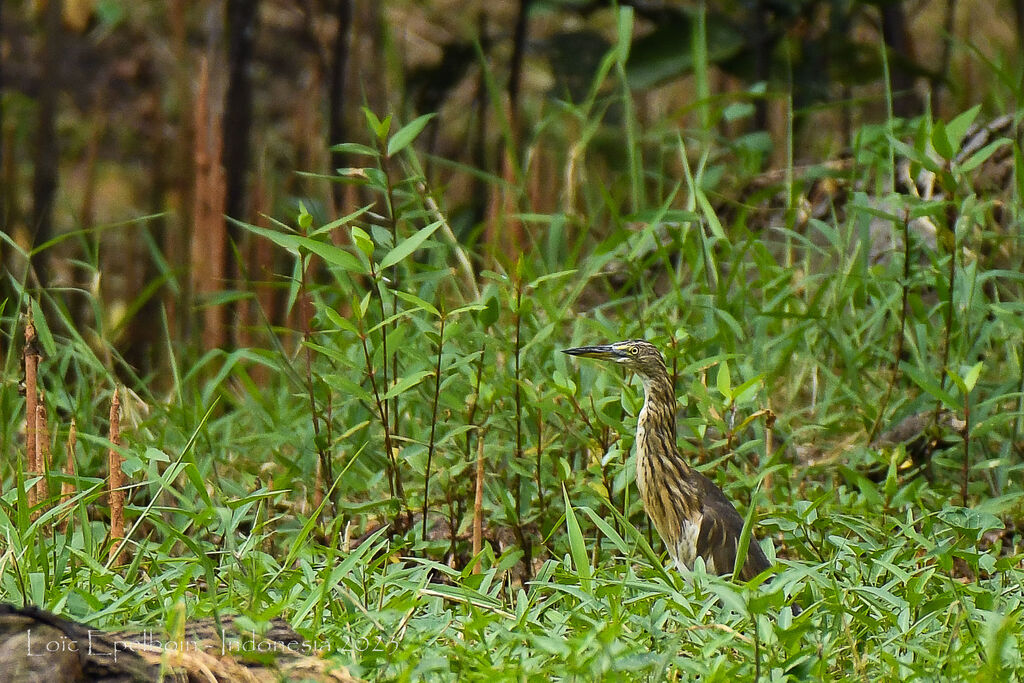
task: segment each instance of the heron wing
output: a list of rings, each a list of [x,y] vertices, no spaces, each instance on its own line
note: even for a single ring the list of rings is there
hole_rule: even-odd
[[[718,487],[705,477],[702,477],[704,490],[701,527],[697,539],[697,554],[705,558],[708,568],[718,574],[732,574],[735,564],[738,545],[744,524],[743,519]],[[739,577],[744,581],[749,580],[771,566],[756,539],[752,536],[748,547],[746,559]]]

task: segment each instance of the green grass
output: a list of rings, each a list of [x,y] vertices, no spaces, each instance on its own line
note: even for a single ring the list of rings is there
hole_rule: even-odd
[[[77,497],[31,523],[21,490],[23,400],[7,378],[0,400],[4,492],[0,502],[0,600],[35,604],[102,627],[166,623],[180,603],[193,618],[225,610],[263,621],[281,615],[361,677],[380,679],[780,680],[788,675],[816,680],[1005,680],[1021,676],[1022,571],[1018,548],[978,541],[1021,517],[1022,317],[1019,191],[1013,190],[1001,225],[992,220],[992,201],[971,190],[972,161],[949,163],[970,117],[935,126],[930,120],[864,128],[854,151],[850,199],[825,219],[798,225],[792,214],[765,231],[748,207],[720,203],[730,163],[750,151],[671,129],[642,132],[628,115],[618,136],[632,173],[603,176],[589,137],[580,138],[577,202],[564,212],[521,214],[533,246],[517,258],[489,259],[484,245],[456,239],[441,198],[431,196],[412,142],[426,120],[403,126],[367,115],[375,146],[345,146],[364,170],[347,175],[374,205],[322,226],[304,209],[269,230],[247,229],[289,251],[296,267],[280,286],[293,307],[308,298],[314,310],[308,329],[267,331],[283,344],[194,357],[168,340],[174,367],[161,377],[133,377],[105,333],[77,330],[61,292],[25,290],[2,309],[5,377],[19,377],[22,308],[35,300],[45,354],[42,381],[59,454],[72,416],[79,430]],[[664,348],[680,395],[681,448],[745,513],[753,503],[756,534],[776,547],[778,574],[770,584],[740,585],[698,571],[685,579],[669,568],[633,486],[632,431],[642,397],[637,381],[561,355],[562,347],[644,336]],[[123,452],[129,477],[130,565],[108,567],[102,502],[107,404],[117,382],[127,383]],[[939,405],[969,419],[967,437],[932,459],[927,477],[902,473],[903,454],[869,447],[876,428]],[[944,197],[920,200],[885,190],[895,155],[938,170]],[[872,263],[871,228],[903,234],[904,217],[929,216],[940,228],[935,248],[919,240]],[[593,102],[551,111],[532,144],[543,146],[547,127],[570,113],[595,126],[606,106],[628,100],[628,89],[608,93],[595,86]],[[485,548],[471,557],[474,475],[479,442],[485,461]],[[331,495],[317,508],[312,492],[319,460]],[[411,516],[414,521],[391,534],[376,525]],[[57,515],[73,518],[68,533],[50,532]],[[454,523],[455,536],[431,533],[441,519]],[[271,371],[262,385],[252,378],[257,365]],[[967,448],[967,507],[960,496]],[[795,600],[806,609],[796,618],[784,605]],[[777,416],[769,435],[763,409]]]

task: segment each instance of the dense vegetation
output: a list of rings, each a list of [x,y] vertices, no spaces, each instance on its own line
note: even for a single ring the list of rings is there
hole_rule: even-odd
[[[1010,679],[1021,675],[1023,573],[1018,544],[1024,389],[1020,144],[1013,132],[968,146],[984,116],[975,107],[945,121],[930,114],[859,127],[843,164],[787,171],[777,184],[758,188],[737,173],[764,141],[757,133],[731,140],[715,135],[724,118],[751,116],[744,103],[698,102],[701,129],[641,128],[630,115],[609,119],[606,112],[631,105],[626,72],[631,14],[622,9],[618,37],[583,101],[552,110],[538,127],[577,131],[562,161],[577,174],[561,210],[530,210],[527,179],[485,177],[508,192],[506,220],[527,238],[520,252],[500,253],[453,226],[442,188],[430,186],[417,142],[431,117],[400,120],[365,108],[366,144],[346,143],[335,149],[354,162],[329,180],[355,186],[366,201],[348,215],[328,221],[310,200],[268,226],[237,225],[289,261],[289,273],[222,294],[225,301],[269,285],[286,304],[292,327],[265,321],[267,344],[191,356],[166,338],[168,370],[135,376],[103,329],[81,329],[63,291],[7,278],[14,295],[0,304],[5,384],[0,399],[2,469],[0,599],[38,605],[105,627],[167,623],[181,606],[195,618],[219,611],[242,613],[258,624],[281,615],[360,677],[398,680],[529,677],[734,680],[805,676],[813,680]],[[562,347],[644,336],[664,349],[680,398],[681,449],[735,501],[779,571],[745,586],[698,571],[685,578],[669,567],[636,493],[630,451],[642,391],[632,378],[560,355]],[[50,473],[50,497],[35,520],[26,506],[23,446],[24,398],[17,393],[25,310],[32,309],[43,357],[40,383],[52,427],[53,453],[60,453],[74,417],[78,438],[76,477]],[[109,399],[122,386],[122,452],[129,486],[127,556],[109,560],[104,487]],[[606,160],[614,143],[621,173],[589,175],[588,154]],[[910,416],[926,444],[884,436]],[[100,279],[99,248],[74,265]],[[983,171],[1008,168],[1000,187],[979,185]],[[65,479],[77,487],[72,500],[57,502]],[[473,520],[480,520],[483,546],[474,554]],[[102,229],[74,237],[95,248]]]

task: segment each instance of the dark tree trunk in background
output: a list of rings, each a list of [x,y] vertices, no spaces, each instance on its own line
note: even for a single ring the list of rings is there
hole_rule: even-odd
[[[748,40],[752,40],[752,49],[754,56],[754,74],[755,81],[766,82],[770,79],[772,54],[767,30],[769,14],[765,6],[764,0],[758,0],[755,4],[751,17],[752,21],[747,33]],[[753,124],[756,130],[768,130],[768,100],[764,97],[757,97],[754,102],[754,113]]]
[[[351,0],[337,0],[336,10],[337,28],[332,59],[329,94],[329,145],[335,145],[346,141],[346,133],[344,117],[345,89],[349,52],[349,39],[352,23],[352,15]],[[332,194],[336,211],[344,214],[343,203],[344,189],[341,183],[332,183]],[[344,155],[339,152],[332,152],[331,157],[332,166],[330,173],[345,165]]]
[[[41,60],[33,184],[33,204],[30,228],[34,233],[33,246],[38,246],[48,241],[53,235],[53,206],[57,183],[59,149],[57,145],[55,126],[56,111],[59,88],[57,76],[62,12],[62,0],[50,0],[46,7],[44,18],[44,35]],[[48,280],[48,250],[36,254],[34,268],[40,287],[45,287]]]
[[[5,154],[4,142],[5,136],[3,99],[4,85],[3,58],[3,51],[0,49],[0,174],[5,166],[4,161],[4,152]],[[7,232],[9,227],[7,222],[9,218],[9,212],[6,199],[6,192],[0,191],[0,230]],[[0,38],[3,34],[3,3],[0,1]]]
[[[9,186],[11,180],[6,172],[8,165],[4,154],[13,152],[5,147],[7,133],[4,123],[3,95],[5,83],[3,67],[4,63],[2,50],[0,50],[0,232],[12,235],[14,218],[13,203],[14,194]],[[0,302],[11,299],[13,294],[11,289],[8,285],[7,278],[1,278],[0,283]],[[6,258],[7,248],[0,246],[0,270],[8,272],[10,265]],[[3,34],[3,18],[2,11],[4,3],[0,2],[0,38]]]
[[[1013,5],[1015,13],[1017,36],[1017,44],[1024,53],[1024,0],[1014,0]]]
[[[256,33],[259,4],[258,0],[227,0],[227,24],[229,76],[223,121],[223,141],[222,160],[226,181],[226,215],[241,220],[249,219],[246,209],[247,191],[247,176],[250,160],[250,131],[252,123],[252,98],[251,66],[254,38]],[[225,252],[227,260],[224,271],[231,279],[237,274],[232,251],[228,248]],[[237,243],[240,235],[238,227],[229,222],[227,226],[227,236]]]
[[[906,66],[913,63],[913,48],[903,5],[899,2],[884,2],[880,4],[883,39],[890,52],[889,66],[893,98],[894,115],[902,117],[912,117],[921,113],[922,109],[921,103],[913,89],[913,77]]]
[[[478,169],[488,169],[486,144],[488,131],[487,122],[489,100],[487,95],[486,76],[484,69],[480,67],[477,79],[474,106],[476,117],[472,156],[474,167]],[[472,217],[471,222],[474,226],[485,220],[487,208],[487,196],[490,191],[488,181],[474,173],[471,182],[474,189],[471,194]],[[477,34],[480,40],[480,46],[485,62],[490,53],[491,43],[488,34],[487,15],[481,8],[478,14],[478,27]]]
[[[521,224],[513,217],[518,213],[518,200],[511,189],[518,185],[510,155],[518,157],[520,148],[518,100],[521,82],[522,66],[527,41],[529,10],[532,0],[520,0],[518,13],[512,39],[513,43],[506,89],[508,101],[508,116],[511,132],[511,142],[499,137],[496,160],[499,174],[507,183],[507,188],[494,188],[489,206],[489,224],[486,230],[486,240],[493,254],[515,254],[523,251],[524,243]]]
[[[943,23],[943,46],[940,57],[940,61],[931,79],[932,103],[932,109],[936,112],[941,111],[941,101],[942,89],[947,88],[953,46],[957,0],[946,0],[946,5]]]
[[[511,57],[510,72],[508,84],[508,91],[510,110],[514,125],[518,119],[518,97],[521,84],[522,65],[525,52],[527,35],[529,10],[532,0],[520,0],[519,12],[517,17],[513,39],[513,52]],[[514,132],[518,133],[513,125]]]

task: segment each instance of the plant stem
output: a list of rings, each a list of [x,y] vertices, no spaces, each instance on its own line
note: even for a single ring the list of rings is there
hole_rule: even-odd
[[[514,361],[515,365],[514,392],[514,398],[516,414],[516,455],[517,463],[522,461],[523,456],[522,435],[522,426],[521,367],[521,355],[522,305],[523,285],[522,280],[518,278],[516,298],[515,340]],[[527,543],[524,535],[521,515],[522,511],[522,481],[517,467],[514,476],[514,498],[516,506],[516,532],[520,545],[523,550],[525,571],[527,579],[532,579],[532,557],[531,548]]]
[[[432,414],[424,488],[424,494],[422,517],[422,535],[426,540],[427,528],[427,515],[429,507],[429,485],[433,455],[435,447],[435,435],[437,420],[441,379],[440,375],[446,317],[442,310],[440,321],[440,335],[438,340],[435,371],[435,390],[433,399]]]
[[[312,305],[306,282],[306,272],[312,257],[307,256],[303,265],[300,269],[300,290],[299,294],[301,322],[305,353],[306,385],[314,434],[314,443],[321,465],[322,481],[334,483],[333,466],[328,451],[324,446],[320,437],[320,423],[316,401],[312,368],[312,350],[309,344],[312,336],[310,309]],[[307,230],[303,229],[304,235]]]
[[[376,374],[369,351],[362,318],[358,316],[359,336],[375,402],[384,433],[385,448],[390,468],[388,480],[391,497],[400,499],[404,508],[404,493],[398,473],[397,461],[395,457],[387,414],[387,404],[382,400],[376,380]]]
[[[967,507],[968,501],[968,484],[969,464],[970,442],[971,416],[970,405],[970,392],[964,392],[964,417],[965,423],[962,436],[964,444],[964,448],[961,472],[961,498],[963,507]]]
[[[896,339],[896,346],[891,366],[890,379],[883,400],[880,402],[877,415],[869,435],[868,442],[873,442],[877,436],[881,426],[887,405],[898,377],[899,363],[903,353],[909,294],[911,251],[909,223],[909,215],[905,214],[903,222],[904,259],[899,332]]]
[[[946,220],[947,228],[952,232],[952,246],[950,253],[948,284],[948,299],[946,309],[945,329],[943,336],[943,348],[940,372],[940,386],[945,389],[950,352],[954,301],[954,292],[956,272],[956,256],[958,245],[956,234],[956,215],[952,205],[948,205],[946,213]],[[936,408],[934,422],[938,423],[942,402],[938,402]]]
[[[539,407],[536,412],[537,436],[535,469],[537,490],[541,519],[545,518],[545,499],[542,486],[542,455],[543,451],[542,447],[543,425],[542,414]]]

